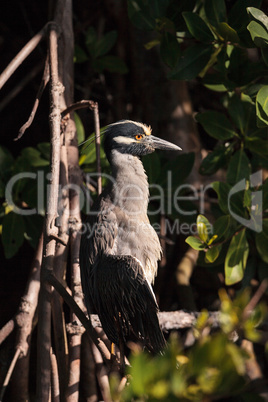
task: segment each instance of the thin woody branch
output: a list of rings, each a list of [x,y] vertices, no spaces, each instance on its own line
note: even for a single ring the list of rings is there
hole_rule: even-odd
[[[60,166],[60,125],[61,121],[60,106],[60,97],[64,87],[59,83],[58,70],[57,24],[51,24],[49,36],[49,57],[50,79],[50,96],[51,106],[50,121],[51,143],[51,179],[47,203],[47,207],[44,232],[44,251],[43,262],[41,272],[41,284],[39,302],[38,346],[37,387],[37,399],[40,401],[48,401],[51,390],[51,362],[50,358],[51,342],[51,285],[47,283],[45,279],[50,272],[53,272],[53,267],[56,243],[56,240],[49,238],[51,234],[58,236],[55,220],[57,216]]]
[[[33,121],[39,105],[41,97],[49,81],[49,76],[50,78],[49,71],[48,59],[47,57],[45,64],[42,80],[32,109],[31,113],[27,121],[19,130],[18,136],[13,140],[15,141],[19,139],[23,136],[23,135],[27,128],[29,128]]]
[[[13,74],[20,65],[32,52],[38,45],[43,38],[45,37],[49,23],[48,23],[25,45],[17,55],[9,64],[0,76],[0,90],[8,80]]]
[[[94,343],[100,350],[106,361],[110,360],[110,353],[106,346],[101,339],[97,336],[95,331],[91,323],[87,318],[81,309],[64,287],[57,279],[52,273],[49,273],[46,279],[60,294],[68,305],[73,311],[77,317],[81,322],[88,332],[91,338]]]
[[[100,151],[100,127],[99,116],[98,105],[97,102],[93,110],[94,112],[95,135],[96,152],[97,172],[98,176],[97,177],[97,187],[98,195],[100,195],[102,191],[102,185],[101,170]]]
[[[89,108],[93,111],[96,106],[96,102],[89,100],[82,100],[80,101],[68,106],[65,110],[63,110],[61,114],[63,119],[66,115],[76,110],[85,108]]]
[[[14,369],[17,361],[21,353],[21,352],[20,348],[17,348],[16,350],[13,358],[6,376],[0,393],[0,401],[2,401],[3,397],[4,397],[5,391],[7,387]]]
[[[0,345],[4,342],[7,337],[11,334],[15,327],[15,319],[13,318],[10,320],[1,328],[0,333]]]

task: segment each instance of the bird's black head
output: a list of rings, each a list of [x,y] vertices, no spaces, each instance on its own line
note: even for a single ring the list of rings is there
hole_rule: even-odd
[[[155,149],[172,150],[181,150],[181,148],[171,143],[151,135],[151,128],[145,124],[128,120],[122,120],[108,126],[105,133],[104,145],[104,149],[108,159],[110,160],[111,151],[116,150],[122,153],[137,156],[142,156],[154,152]]]

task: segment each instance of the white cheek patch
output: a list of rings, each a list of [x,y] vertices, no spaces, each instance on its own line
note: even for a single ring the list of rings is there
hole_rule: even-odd
[[[137,141],[135,139],[127,137],[122,136],[118,136],[113,139],[114,141],[120,144],[128,144],[137,143]]]

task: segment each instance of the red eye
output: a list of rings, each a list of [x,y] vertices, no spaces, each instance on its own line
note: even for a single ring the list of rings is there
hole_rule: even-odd
[[[140,140],[144,137],[140,134],[138,134],[135,136],[136,140]]]

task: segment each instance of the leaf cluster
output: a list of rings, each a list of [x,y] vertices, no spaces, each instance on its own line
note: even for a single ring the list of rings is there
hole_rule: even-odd
[[[1,238],[6,259],[14,256],[22,245],[25,239],[29,242],[32,247],[36,247],[41,230],[43,219],[45,213],[47,173],[49,172],[50,148],[50,143],[40,143],[36,148],[28,147],[23,149],[20,155],[15,159],[9,151],[4,147],[0,147],[0,197],[1,201],[0,212],[0,224]],[[43,197],[38,200],[38,186],[43,185],[42,191],[39,187],[39,193]],[[35,210],[35,213],[27,215],[28,210]],[[18,213],[17,208],[21,209],[25,215]]]
[[[136,400],[141,401],[153,401],[157,400],[172,401],[190,401],[211,400],[238,396],[244,400],[249,394],[246,387],[247,383],[246,365],[249,355],[231,340],[235,332],[257,343],[260,338],[258,327],[267,311],[265,305],[259,305],[248,317],[245,312],[250,300],[250,290],[245,290],[232,302],[223,288],[220,292],[221,306],[219,314],[219,321],[220,329],[216,332],[211,330],[212,325],[210,317],[207,311],[203,311],[197,319],[194,329],[196,341],[194,345],[184,352],[176,333],[172,333],[167,347],[163,355],[154,357],[140,350],[134,350],[130,359],[130,366],[129,370],[130,380],[129,384],[122,393],[118,393],[118,381],[115,376],[111,381],[111,386],[114,391],[113,400],[120,401]]]
[[[75,54],[74,61],[77,63],[81,63],[87,61],[91,61],[91,66],[95,72],[101,73],[105,70],[113,73],[117,73],[124,74],[128,72],[127,66],[123,60],[117,56],[110,54],[116,43],[118,34],[116,30],[110,31],[99,37],[95,29],[91,26],[84,34],[84,42],[83,47],[77,44],[75,47]]]
[[[225,0],[216,0],[177,2],[170,0],[162,1],[128,0],[129,16],[133,24],[156,33],[156,39],[146,45],[147,49],[159,45],[162,59],[169,67],[168,78],[174,80],[187,80],[198,79],[200,84],[210,90],[218,93],[219,103],[211,110],[203,110],[195,115],[201,134],[205,132],[208,136],[217,141],[215,146],[202,161],[199,172],[203,175],[213,175],[221,169],[226,171],[226,181],[210,184],[218,201],[217,206],[212,208],[215,218],[213,226],[202,214],[198,216],[196,221],[198,236],[189,236],[186,241],[194,248],[200,251],[200,263],[211,267],[220,265],[224,268],[226,284],[230,285],[243,280],[247,284],[256,273],[260,279],[267,275],[267,236],[267,181],[262,182],[261,169],[268,169],[268,79],[267,75],[268,47],[268,16],[258,8],[262,5],[262,0],[236,0],[230,7]],[[181,170],[174,168],[175,177]]]

